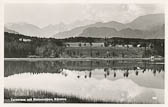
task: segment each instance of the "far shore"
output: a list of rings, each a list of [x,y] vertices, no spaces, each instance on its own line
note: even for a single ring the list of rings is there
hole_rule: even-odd
[[[4,58],[5,61],[57,61],[62,60],[77,61],[83,61],[98,60],[149,60],[153,61],[158,60],[164,60],[164,58],[154,58],[154,60],[151,60],[151,58],[93,58],[90,57],[86,58]]]

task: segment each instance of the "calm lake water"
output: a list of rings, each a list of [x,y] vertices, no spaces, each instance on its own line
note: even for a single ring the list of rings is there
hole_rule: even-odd
[[[5,80],[4,86],[5,84],[5,102],[12,102],[11,98],[15,99],[20,98],[41,98],[40,102],[44,102],[43,98],[56,98],[55,100],[50,102],[70,103],[81,102],[91,102],[122,103],[164,103],[164,74],[165,74],[163,61],[154,61],[128,60],[112,60],[108,61],[104,60],[95,60],[91,61],[5,61],[5,70],[4,74]]]

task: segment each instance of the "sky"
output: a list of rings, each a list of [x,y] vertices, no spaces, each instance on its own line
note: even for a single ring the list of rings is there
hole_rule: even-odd
[[[164,13],[164,6],[160,4],[67,4],[69,3],[63,4],[42,4],[38,3],[30,4],[21,4],[13,3],[9,4],[5,4],[4,17],[5,15],[4,19],[5,23],[12,23],[25,22],[31,24],[33,24],[39,27],[43,27],[48,25],[51,24],[57,24],[62,22],[66,24],[68,24],[76,21],[79,20],[83,21],[84,20],[89,20],[106,22],[111,21],[117,21],[123,23],[127,23],[133,20],[137,17],[142,15],[160,13]]]

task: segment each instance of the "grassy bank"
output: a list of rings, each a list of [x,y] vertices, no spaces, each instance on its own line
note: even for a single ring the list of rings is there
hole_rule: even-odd
[[[58,94],[53,93],[45,91],[41,91],[25,90],[16,90],[8,89],[4,89],[4,103],[120,103],[122,102],[118,102],[114,101],[115,102],[107,101],[97,100],[82,98],[71,95],[69,96]],[[47,101],[36,101],[38,100],[30,101],[12,101],[12,99],[46,99],[48,98],[53,100]],[[61,101],[55,100],[54,100],[54,98],[61,99],[66,99]]]
[[[88,99],[75,96],[71,95],[69,96],[58,94],[53,93],[45,91],[41,91],[25,90],[16,90],[8,89],[4,89],[4,103],[96,103],[113,104],[148,104],[148,102],[134,102],[136,101],[131,102],[121,101],[123,102],[119,101],[106,101],[95,99],[89,99],[88,97]],[[27,101],[13,101],[15,98],[15,100],[18,99],[27,100]],[[67,99],[65,100],[54,100],[54,98],[59,99]],[[51,100],[45,101],[40,99],[52,99]],[[36,100],[34,99],[38,99],[42,100],[40,101]],[[31,99],[31,101],[28,101],[29,100],[27,99]]]

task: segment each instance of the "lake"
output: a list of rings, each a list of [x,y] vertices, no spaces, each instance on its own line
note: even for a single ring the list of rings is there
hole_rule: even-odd
[[[18,61],[5,61],[4,64],[4,98],[5,103],[17,102],[18,103],[32,102],[51,103],[114,103],[118,104],[123,103],[143,104],[164,103],[164,80],[165,76],[164,65],[164,61],[133,60],[92,60],[72,61],[68,60],[54,61]]]

